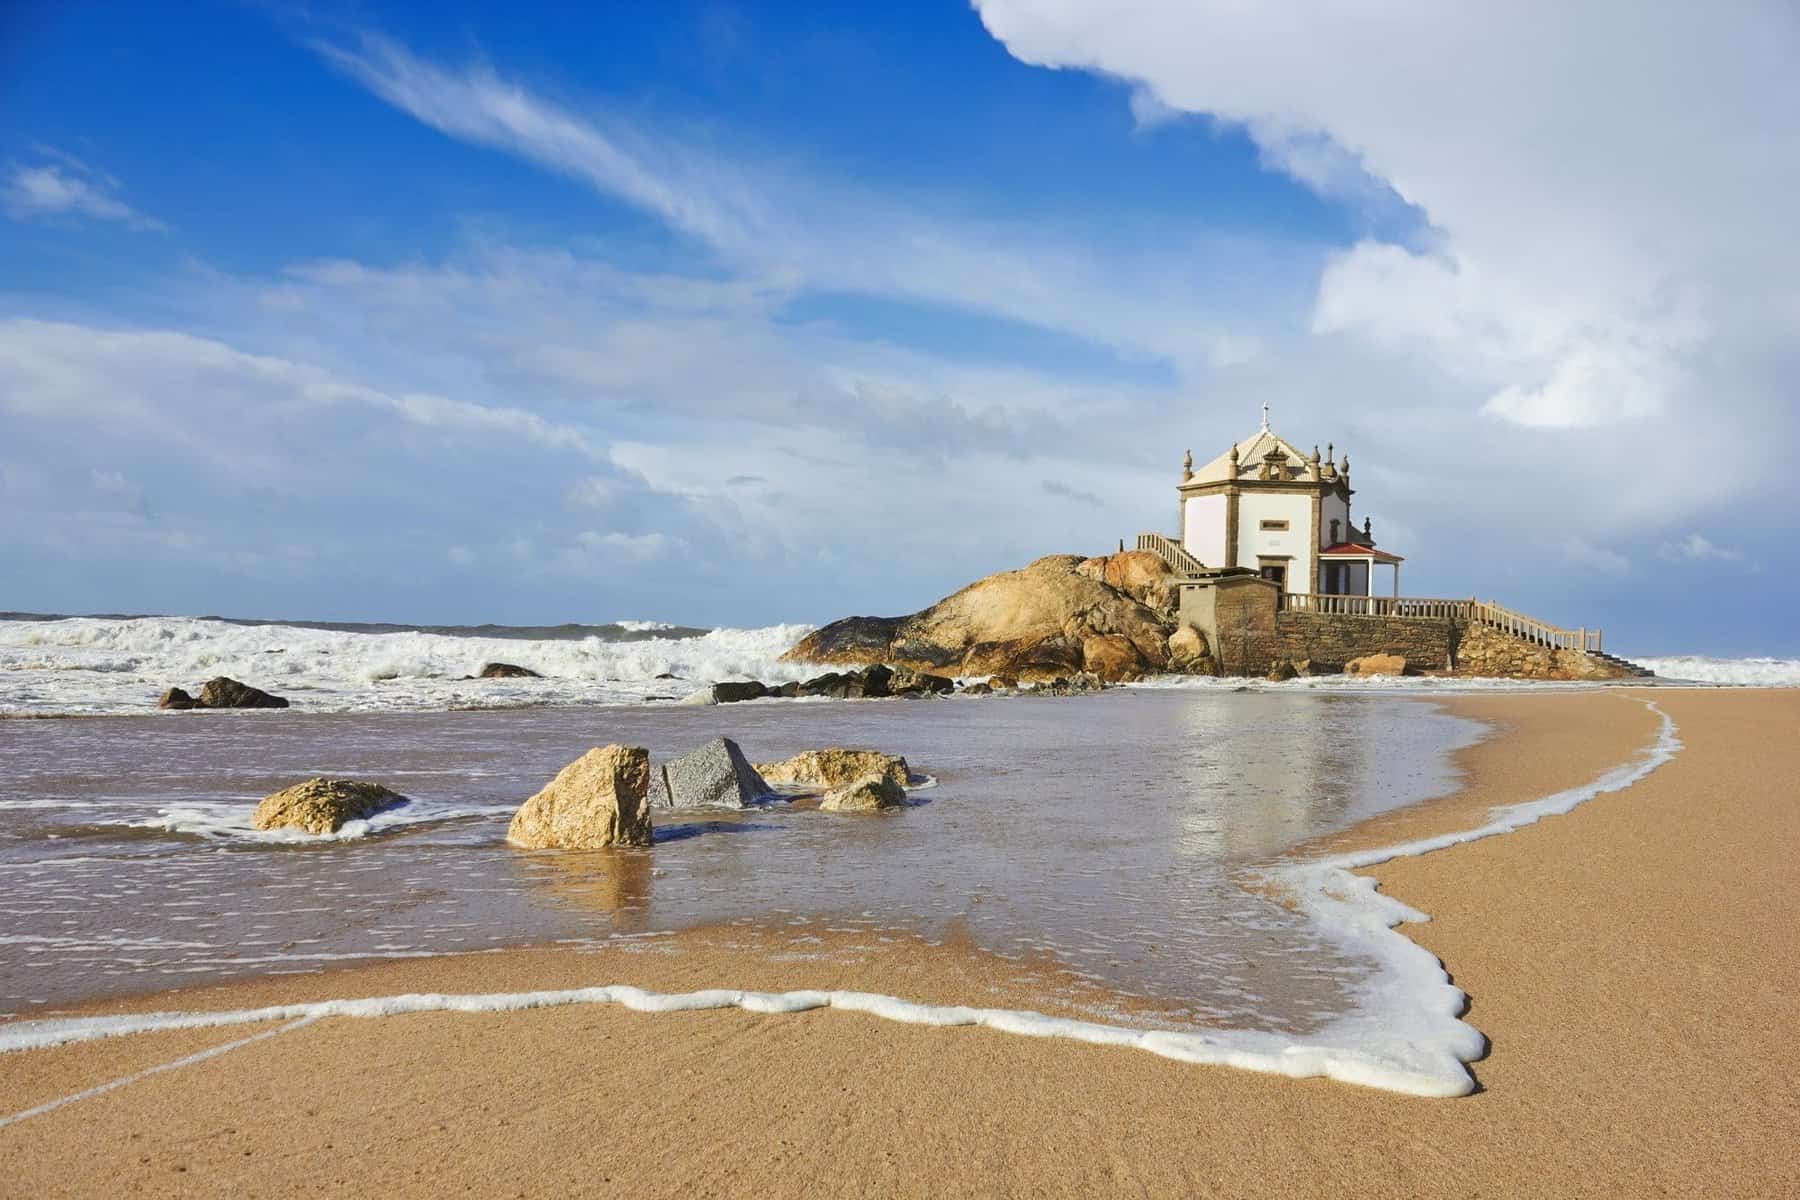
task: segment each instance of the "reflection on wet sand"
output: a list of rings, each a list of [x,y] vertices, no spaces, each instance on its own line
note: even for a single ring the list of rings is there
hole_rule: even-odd
[[[609,915],[615,932],[642,932],[647,922],[655,871],[654,849],[614,847],[587,851],[530,852],[517,854],[520,872],[538,894],[556,904],[583,912]]]

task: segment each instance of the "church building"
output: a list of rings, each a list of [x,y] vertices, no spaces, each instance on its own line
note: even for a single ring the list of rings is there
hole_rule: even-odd
[[[1392,568],[1392,595],[1398,596],[1401,556],[1376,547],[1368,519],[1359,530],[1353,522],[1349,454],[1339,461],[1333,446],[1322,456],[1316,446],[1308,454],[1270,430],[1266,404],[1261,429],[1196,470],[1191,452],[1185,456],[1179,489],[1179,546],[1204,569],[1248,568],[1277,583],[1288,594],[1371,595],[1375,568]]]

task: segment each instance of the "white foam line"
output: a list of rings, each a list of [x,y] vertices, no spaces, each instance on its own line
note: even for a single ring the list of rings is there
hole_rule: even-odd
[[[0,1054],[145,1032],[332,1017],[367,1018],[430,1012],[491,1013],[585,1004],[617,1004],[635,1011],[655,1013],[730,1008],[768,1015],[831,1008],[929,1026],[979,1026],[1010,1033],[1135,1048],[1183,1062],[1222,1065],[1298,1078],[1319,1076],[1406,1094],[1439,1097],[1468,1094],[1474,1082],[1465,1065],[1485,1052],[1484,1035],[1460,1019],[1467,1002],[1434,955],[1394,930],[1402,922],[1429,920],[1425,914],[1377,892],[1377,881],[1352,871],[1514,831],[1550,815],[1565,813],[1595,797],[1627,788],[1672,758],[1680,747],[1672,719],[1652,702],[1644,703],[1662,719],[1658,740],[1633,761],[1613,768],[1588,785],[1491,811],[1488,823],[1467,831],[1272,868],[1263,877],[1292,891],[1299,906],[1345,949],[1370,955],[1380,966],[1350,1014],[1305,1037],[1249,1030],[1190,1032],[1139,1029],[1019,1010],[929,1005],[888,995],[847,991],[765,992],[715,989],[684,993],[659,993],[624,985],[532,992],[481,994],[410,994],[217,1012],[178,1012],[25,1021],[0,1026]]]
[[[45,1114],[71,1104],[107,1093],[154,1075],[198,1064],[242,1047],[282,1034],[309,1024],[317,1018],[305,1017],[273,1030],[267,1030],[248,1037],[206,1049],[172,1061],[152,1066],[127,1076],[6,1116],[0,1116],[0,1129],[33,1117]]]

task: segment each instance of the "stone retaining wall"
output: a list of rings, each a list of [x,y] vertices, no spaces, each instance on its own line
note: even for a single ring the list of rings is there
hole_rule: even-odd
[[[1395,654],[1406,658],[1410,670],[1448,670],[1457,664],[1459,632],[1455,623],[1448,618],[1378,617],[1288,611],[1278,613],[1274,618],[1275,637],[1269,662],[1250,670],[1255,673],[1266,672],[1276,659],[1297,663],[1310,661],[1315,671],[1336,672],[1353,659],[1376,654]]]

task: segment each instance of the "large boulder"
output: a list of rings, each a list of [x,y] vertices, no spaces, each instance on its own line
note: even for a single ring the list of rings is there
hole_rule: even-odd
[[[757,764],[755,769],[763,779],[771,783],[833,788],[842,787],[872,775],[878,775],[891,780],[902,788],[910,781],[909,766],[903,757],[872,750],[837,747],[804,751],[782,762]]]
[[[1208,659],[1209,651],[1204,635],[1192,626],[1183,624],[1171,635],[1168,642],[1170,666],[1179,670],[1185,670]]]
[[[380,785],[364,781],[318,777],[268,795],[257,806],[251,821],[257,830],[294,829],[313,834],[336,833],[349,821],[364,820],[386,809],[408,803],[407,798]]]
[[[716,738],[691,752],[669,761],[651,773],[650,798],[653,806],[680,809],[699,808],[744,808],[768,799],[772,793],[764,779],[749,762],[735,742],[725,738]]]
[[[508,829],[507,842],[525,849],[589,849],[610,846],[649,846],[653,836],[648,792],[650,775],[648,751],[644,748],[610,745],[593,749],[566,767],[548,784],[520,807]]]
[[[1078,572],[1124,592],[1151,608],[1172,618],[1179,608],[1179,576],[1155,553],[1148,551],[1122,551],[1115,554],[1084,560],[1077,568]]]
[[[854,782],[827,792],[820,804],[821,810],[839,812],[868,812],[905,805],[904,789],[886,775],[872,774]]]
[[[1404,656],[1386,653],[1369,655],[1353,659],[1345,665],[1344,673],[1348,675],[1372,676],[1381,675],[1405,675],[1407,668],[1407,660]]]
[[[198,702],[187,692],[183,688],[175,687],[165,691],[158,700],[158,707],[162,709],[179,710],[189,710],[198,707]]]
[[[283,709],[290,706],[287,700],[221,675],[212,679],[202,686],[196,707],[218,709]]]
[[[484,665],[479,672],[479,679],[500,679],[543,678],[539,672],[514,664],[502,662],[491,662]]]
[[[885,663],[929,673],[980,676],[999,674],[1030,680],[1050,679],[1092,668],[1110,683],[1161,670],[1168,664],[1168,635],[1175,630],[1173,614],[1144,603],[1126,588],[1105,581],[1108,567],[1074,555],[1042,557],[1025,568],[989,576],[911,616],[894,618],[851,617],[816,630],[783,656],[791,661],[849,664]],[[1111,568],[1116,577],[1135,581],[1152,569],[1135,562]]]

